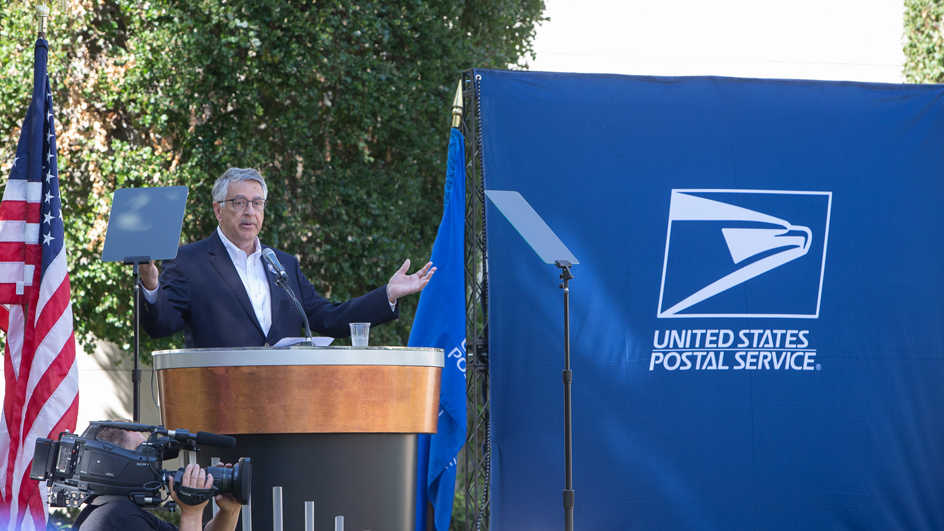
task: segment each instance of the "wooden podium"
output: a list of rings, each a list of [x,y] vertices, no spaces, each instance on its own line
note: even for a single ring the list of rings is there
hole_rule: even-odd
[[[197,460],[206,467],[213,456],[234,464],[240,457],[252,457],[251,527],[258,531],[273,529],[273,487],[282,487],[282,516],[285,530],[304,530],[305,517],[304,501],[315,502],[315,531],[334,531],[335,516],[344,516],[345,530],[412,531],[415,526],[416,459],[417,434],[436,432],[443,353],[441,349],[380,347],[294,347],[282,348],[197,349],[154,352],[154,365],[158,372],[162,423],[170,429],[185,429],[231,435],[238,441],[235,449],[202,447]]]

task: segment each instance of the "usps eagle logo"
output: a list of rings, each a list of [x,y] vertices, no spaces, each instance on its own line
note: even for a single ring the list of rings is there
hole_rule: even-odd
[[[658,318],[727,317],[788,318],[818,318],[825,266],[832,193],[827,192],[749,190],[672,190],[658,313]]]

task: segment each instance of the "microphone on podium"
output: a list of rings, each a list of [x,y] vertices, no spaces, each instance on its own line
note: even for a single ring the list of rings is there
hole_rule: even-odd
[[[262,252],[262,255],[266,262],[270,264],[275,270],[280,284],[288,281],[288,275],[271,248],[265,247]]]
[[[314,346],[307,316],[297,298],[288,284],[288,276],[285,270],[271,248],[265,247],[262,252],[263,259],[274,269],[276,276],[276,283],[285,290],[288,295],[295,304],[297,310],[302,318],[309,345]]]

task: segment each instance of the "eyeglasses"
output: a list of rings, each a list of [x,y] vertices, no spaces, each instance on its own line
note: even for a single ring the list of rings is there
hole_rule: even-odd
[[[234,210],[241,211],[245,210],[251,203],[253,208],[256,211],[264,211],[267,201],[262,199],[256,199],[251,201],[245,198],[237,197],[237,198],[220,201],[222,203],[231,202]]]

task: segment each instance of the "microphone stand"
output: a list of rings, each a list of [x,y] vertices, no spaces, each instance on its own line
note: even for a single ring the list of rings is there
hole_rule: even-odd
[[[282,288],[295,304],[297,310],[302,317],[307,339],[309,346],[314,346],[312,335],[310,330],[309,321],[300,303],[289,286],[288,287],[287,277],[282,275],[276,274],[276,284]]]

